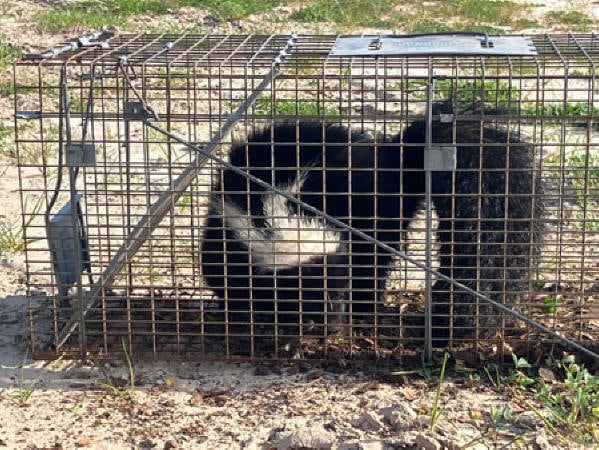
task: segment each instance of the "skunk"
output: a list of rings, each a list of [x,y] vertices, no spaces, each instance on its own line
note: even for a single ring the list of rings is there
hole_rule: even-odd
[[[425,188],[424,157],[425,121],[415,121],[396,137],[385,142],[334,124],[310,120],[276,123],[250,135],[246,141],[232,145],[230,163],[276,188],[268,189],[231,170],[223,168],[212,190],[200,257],[204,281],[222,301],[230,331],[244,333],[251,324],[273,324],[287,334],[297,334],[317,328],[319,333],[337,332],[357,317],[373,321],[376,305],[384,302],[385,282],[393,263],[391,253],[299,206],[280,193],[285,193],[393,248],[400,248],[401,238],[423,203]],[[434,123],[433,142],[457,145],[457,171],[433,172],[433,202],[439,218],[437,237],[440,249],[440,272],[503,303],[519,293],[527,281],[531,258],[535,255],[535,220],[540,214],[532,149],[512,134],[497,127],[474,122]],[[473,296],[453,287],[448,281],[437,280],[433,287],[433,335],[440,346],[451,337],[467,336],[476,327],[487,326],[485,315],[493,311],[478,303]]]

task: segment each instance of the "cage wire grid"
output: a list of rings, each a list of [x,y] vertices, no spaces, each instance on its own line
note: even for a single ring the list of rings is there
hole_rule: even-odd
[[[468,358],[503,358],[511,351],[531,357],[567,339],[596,359],[599,328],[599,105],[596,66],[599,55],[599,37],[594,34],[529,36],[537,53],[528,55],[340,56],[332,54],[337,36],[117,34],[95,33],[41,53],[28,55],[14,65],[15,137],[19,169],[33,354],[40,358],[87,353],[110,357],[126,349],[138,357],[241,360],[284,359],[399,359],[418,356],[425,346],[448,347]],[[438,149],[442,166],[457,151],[457,167],[432,172],[433,207],[427,214],[423,166],[409,167],[410,155],[420,154],[426,145]],[[262,253],[247,254],[279,226],[279,240],[295,233],[298,242],[310,230],[323,230],[319,236],[274,255],[274,269],[261,267]],[[249,239],[248,249],[223,247],[226,229],[236,217]],[[225,219],[232,198],[247,206],[261,200],[260,213],[240,211]],[[420,126],[430,113],[432,131],[427,144]],[[246,173],[239,188],[226,187],[227,178]],[[270,212],[269,232],[252,230]],[[241,149],[243,164],[229,160],[231,147]],[[330,124],[343,135],[335,142],[327,142]],[[300,267],[287,272],[284,260],[304,260]],[[317,180],[313,191],[301,192],[303,180]],[[505,305],[520,316],[489,306],[489,300]],[[287,127],[291,134],[280,139],[277,126]],[[364,152],[375,156],[366,165],[359,158]],[[258,163],[252,152],[266,157],[266,164]],[[479,294],[464,296],[463,285]],[[243,285],[245,301],[233,287]],[[349,149],[341,164],[333,161]],[[226,239],[242,239],[229,230]],[[488,203],[500,211],[488,214]],[[486,160],[501,155],[494,166]],[[273,238],[271,248],[284,248]],[[427,291],[433,305],[425,308]]]

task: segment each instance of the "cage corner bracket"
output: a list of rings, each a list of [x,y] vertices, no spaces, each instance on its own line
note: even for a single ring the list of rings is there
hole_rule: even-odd
[[[125,120],[145,120],[154,117],[142,101],[127,101],[124,103],[123,116]]]
[[[96,159],[95,158],[95,145],[91,143],[84,142],[76,144],[72,143],[65,144],[65,151],[66,165],[69,167],[91,167],[95,166]]]

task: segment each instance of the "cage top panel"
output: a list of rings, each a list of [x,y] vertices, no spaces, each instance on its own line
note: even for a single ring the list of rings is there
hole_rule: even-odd
[[[289,35],[238,35],[162,34],[115,34],[107,32],[97,32],[65,42],[56,47],[37,53],[28,54],[16,64],[54,65],[59,64],[86,64],[101,65],[125,59],[129,62],[146,66],[158,65],[176,67],[253,66],[270,66],[282,50],[289,49]],[[522,60],[540,67],[553,66],[573,68],[585,66],[593,75],[595,66],[599,63],[599,35],[593,34],[551,34],[523,36],[532,41],[536,54],[513,56],[458,56],[446,55],[433,58],[450,58],[455,65],[463,58],[498,59],[509,65]],[[339,36],[329,35],[299,35],[295,40],[290,56],[314,58],[318,61],[334,62],[341,59],[356,58],[355,56],[335,55],[331,53]],[[426,63],[431,57],[419,55],[409,56],[382,56],[386,58],[402,60],[409,59],[411,63]],[[371,56],[358,57],[367,64],[378,59]]]

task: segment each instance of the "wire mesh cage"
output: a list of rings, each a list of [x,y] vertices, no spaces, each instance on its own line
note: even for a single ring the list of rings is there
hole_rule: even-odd
[[[400,358],[444,346],[468,354],[501,357],[512,350],[529,355],[544,344],[567,343],[596,358],[599,329],[599,98],[595,68],[599,58],[599,37],[592,35],[553,35],[503,38],[474,35],[337,37],[331,36],[120,34],[95,33],[39,54],[29,54],[14,67],[16,144],[19,162],[33,351],[37,357],[91,353],[110,356],[124,349],[141,356],[203,359]],[[462,40],[476,49],[460,47]]]

